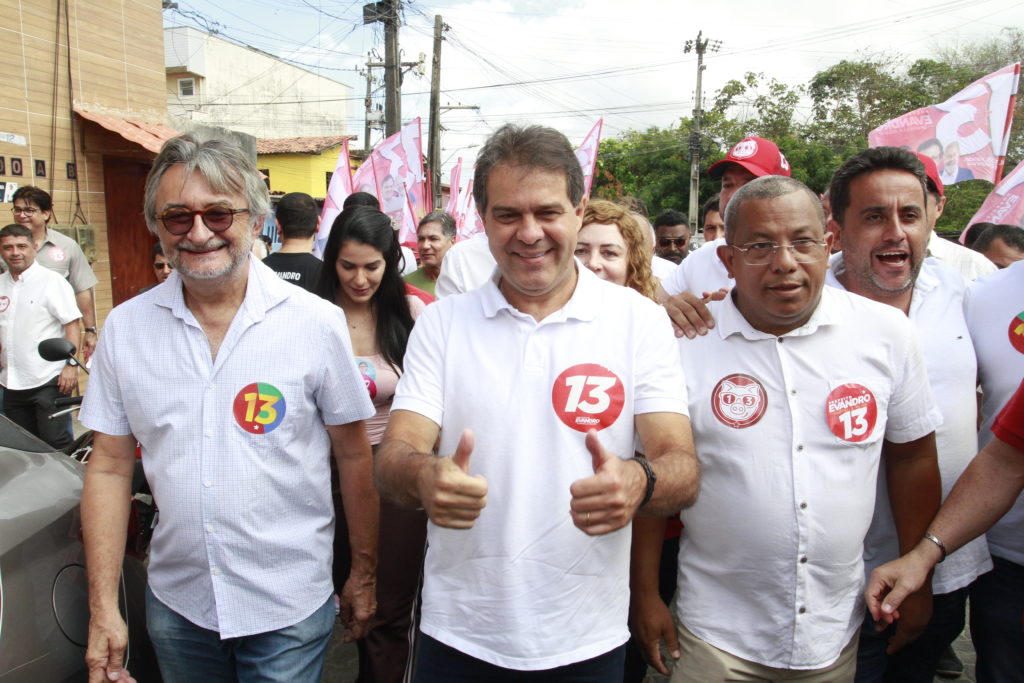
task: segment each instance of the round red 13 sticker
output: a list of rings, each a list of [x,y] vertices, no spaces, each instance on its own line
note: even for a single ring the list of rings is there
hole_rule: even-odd
[[[624,387],[622,381],[613,372],[602,366],[595,364],[579,364],[571,367],[562,372],[556,379],[552,389],[552,402],[555,413],[564,424],[577,431],[586,432],[592,429],[601,430],[613,424],[621,414],[625,401]]]
[[[873,433],[877,418],[877,404],[871,391],[859,384],[841,384],[832,390],[826,400],[826,416],[829,428],[838,438],[851,442],[860,442],[865,440]]]

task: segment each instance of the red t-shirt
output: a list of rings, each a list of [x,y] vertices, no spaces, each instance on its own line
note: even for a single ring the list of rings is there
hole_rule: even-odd
[[[997,438],[1020,451],[1024,451],[1024,380],[1018,388],[997,417],[992,427],[992,432]]]

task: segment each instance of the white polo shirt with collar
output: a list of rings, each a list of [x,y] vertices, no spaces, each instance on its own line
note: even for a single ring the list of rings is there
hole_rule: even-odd
[[[726,244],[726,239],[722,237],[707,243],[688,255],[675,269],[670,275],[661,281],[662,288],[671,296],[675,296],[685,291],[690,291],[700,297],[704,291],[712,292],[722,288],[731,290],[735,283],[717,254],[717,247]]]
[[[705,336],[677,342],[686,377],[694,437],[702,468],[702,490],[695,505],[681,513],[685,527],[680,546],[676,606],[678,619],[701,640],[741,658],[775,668],[816,669],[832,664],[860,627],[863,617],[863,541],[871,520],[883,438],[901,444],[931,433],[938,422],[918,342],[909,321],[896,310],[825,286],[817,309],[805,325],[780,337],[756,331],[739,312],[731,296],[710,305],[718,325]]]
[[[62,361],[47,361],[38,354],[38,344],[45,339],[65,336],[64,326],[81,317],[71,286],[58,274],[34,262],[15,282],[10,272],[0,274],[0,361],[0,385],[10,390],[25,390],[37,388],[56,378],[66,364]]]
[[[977,356],[980,382],[984,393],[982,412],[984,420],[979,437],[980,446],[985,447],[993,437],[991,429],[995,418],[1013,395],[1024,375],[1024,261],[1019,261],[991,275],[978,280],[969,288],[965,305],[967,321]],[[1024,566],[1024,494],[1021,494],[1011,509],[987,533],[989,548],[994,555]]]
[[[630,637],[627,628],[630,528],[592,538],[575,527],[570,516],[570,484],[593,474],[592,458],[584,442],[587,429],[598,429],[602,444],[614,454],[629,458],[634,452],[634,415],[657,412],[686,413],[686,391],[668,319],[662,308],[628,288],[607,283],[577,264],[578,283],[569,303],[540,322],[512,307],[498,289],[498,270],[481,288],[428,305],[413,330],[392,409],[420,413],[441,426],[440,454],[453,454],[463,429],[472,429],[477,440],[468,471],[488,480],[488,503],[471,530],[451,530],[429,524],[421,629],[426,634],[466,654],[501,667],[522,670],[549,669],[593,658],[620,646]]]
[[[165,283],[116,307],[107,318],[80,418],[88,428],[112,435],[133,435],[141,442],[143,466],[161,512],[150,555],[149,586],[160,601],[188,620],[227,639],[275,630],[298,623],[324,604],[334,590],[331,573],[334,518],[331,494],[330,443],[325,427],[372,417],[374,410],[354,361],[342,309],[281,279],[270,269],[251,256],[246,294],[216,355],[212,358],[207,337],[185,303],[179,272],[173,272]]]
[[[935,429],[936,447],[944,500],[957,480],[978,452],[976,383],[977,379],[977,364],[963,308],[963,304],[968,282],[958,271],[934,258],[926,258],[915,282],[908,316],[920,340],[933,396],[943,422]],[[932,585],[933,594],[944,594],[968,586],[979,575],[992,569],[992,564],[985,538],[980,536],[949,555],[934,571]],[[883,468],[879,474],[874,518],[865,543],[865,571],[867,576],[876,567],[899,556],[899,546],[889,498],[886,474]],[[843,269],[842,253],[832,256],[827,282],[830,286],[846,290],[835,276]]]

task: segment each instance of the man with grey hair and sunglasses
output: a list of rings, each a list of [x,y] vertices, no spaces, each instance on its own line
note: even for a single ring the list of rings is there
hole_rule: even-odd
[[[657,644],[664,641],[676,662],[671,681],[708,683],[741,680],[797,680],[809,683],[850,682],[854,677],[859,628],[862,622],[863,542],[873,515],[876,474],[883,464],[901,494],[894,512],[901,529],[918,540],[938,505],[938,473],[935,465],[934,430],[938,423],[918,342],[908,321],[897,310],[824,285],[832,236],[825,233],[824,213],[816,195],[800,182],[780,175],[752,179],[732,196],[725,214],[725,242],[717,252],[736,284],[726,299],[708,304],[718,324],[706,335],[678,341],[702,475],[701,498],[681,515],[686,528],[680,544],[675,623],[658,594],[658,567],[665,520],[639,517],[634,523],[632,605],[634,635],[652,666],[668,674]]]
[[[118,579],[125,542],[131,477],[138,442],[148,480],[162,513],[152,541],[146,608],[148,627],[164,680],[278,680],[318,682],[336,613],[331,571],[333,528],[330,457],[337,459],[352,548],[352,571],[341,593],[341,614],[351,637],[361,637],[374,610],[378,504],[372,481],[371,450],[362,421],[374,413],[353,359],[344,316],[336,306],[282,280],[249,253],[269,210],[268,194],[251,159],[232,143],[189,135],[169,140],[155,160],[146,184],[144,217],[174,269],[165,283],[116,307],[107,318],[80,421],[95,431],[94,448],[86,475],[82,512],[89,580],[90,626],[86,658],[92,683],[115,678],[125,665],[126,629],[118,610]],[[274,358],[274,363],[252,363],[256,357]]]

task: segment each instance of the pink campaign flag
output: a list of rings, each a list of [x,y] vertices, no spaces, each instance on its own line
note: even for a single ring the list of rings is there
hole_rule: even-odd
[[[1020,74],[1020,62],[1005,67],[974,82],[944,102],[907,113],[871,131],[868,138],[870,147],[887,146],[905,147],[932,157],[940,170],[940,178],[945,186],[965,180],[982,179],[997,183],[1002,175]]]
[[[462,157],[459,157],[456,164],[452,169],[450,176],[449,189],[449,199],[445,209],[448,213],[454,216],[458,205],[459,195],[459,185],[461,178]]]
[[[334,172],[332,174],[320,219],[321,223],[314,245],[314,255],[322,256],[324,246],[335,218],[340,212],[344,201],[353,191],[349,151],[349,141],[347,137],[343,140]]]
[[[996,224],[1009,224],[1024,228],[1024,162],[1020,162],[996,187],[987,197],[977,212],[967,224],[969,226],[979,222],[988,222]],[[962,244],[966,233],[962,233],[960,240]]]
[[[599,119],[585,138],[583,142],[575,151],[576,156],[584,173],[585,187],[584,197],[589,197],[592,185],[595,170],[600,138],[603,125],[603,119]]]

